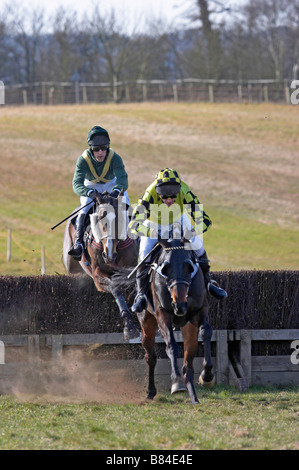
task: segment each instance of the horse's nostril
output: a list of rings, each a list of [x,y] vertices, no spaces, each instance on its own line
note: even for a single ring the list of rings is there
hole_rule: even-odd
[[[185,316],[187,313],[187,302],[178,303],[174,302],[173,301],[172,305],[174,312],[175,315],[180,316]]]

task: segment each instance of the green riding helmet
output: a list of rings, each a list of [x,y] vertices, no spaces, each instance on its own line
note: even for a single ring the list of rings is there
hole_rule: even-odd
[[[87,141],[89,146],[92,147],[97,147],[101,146],[110,145],[110,138],[108,132],[103,128],[99,126],[95,126],[88,132]]]

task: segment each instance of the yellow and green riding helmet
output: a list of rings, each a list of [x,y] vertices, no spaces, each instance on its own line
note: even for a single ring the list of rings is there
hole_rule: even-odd
[[[156,191],[162,198],[171,197],[176,197],[180,190],[181,186],[181,180],[179,175],[177,171],[173,169],[169,168],[165,168],[160,170],[156,177],[156,183],[155,187]]]

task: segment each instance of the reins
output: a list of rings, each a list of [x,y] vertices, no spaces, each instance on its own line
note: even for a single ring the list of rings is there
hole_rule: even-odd
[[[181,246],[177,247],[168,247],[164,248],[164,251],[181,250],[185,250],[185,247],[184,246]]]

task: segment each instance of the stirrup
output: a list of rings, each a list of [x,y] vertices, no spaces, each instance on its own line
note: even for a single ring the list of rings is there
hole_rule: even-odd
[[[212,280],[208,283],[207,288],[207,289],[210,294],[211,295],[220,300],[221,300],[227,297],[227,293],[224,289],[220,288],[218,284],[215,280]]]
[[[131,309],[133,313],[139,313],[143,311],[146,308],[147,304],[147,298],[145,294],[138,294],[136,297],[132,306]]]
[[[72,256],[75,260],[80,261],[83,253],[83,247],[82,243],[78,242],[76,243],[75,243],[71,249],[68,253],[68,254]]]

